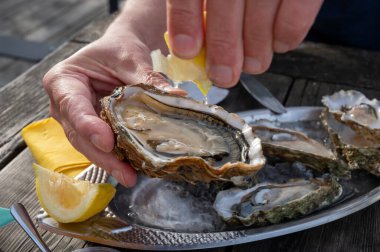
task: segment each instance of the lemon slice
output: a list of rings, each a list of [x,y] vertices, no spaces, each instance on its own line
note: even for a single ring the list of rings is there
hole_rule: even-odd
[[[113,197],[116,191],[114,187],[110,184],[92,184],[87,181],[76,180],[65,175],[51,171],[36,164],[34,164],[34,168],[36,176],[36,193],[41,205],[50,216],[61,223],[80,222],[88,219],[101,211],[106,207]]]
[[[200,52],[197,56],[191,59],[182,59],[177,57],[171,53],[166,57],[162,54],[160,50],[156,50],[151,53],[151,56],[153,64],[153,70],[156,71],[165,73],[170,79],[176,82],[193,81],[198,87],[204,96],[206,96],[213,83],[208,79],[205,66],[206,64],[206,51],[204,47],[203,47]],[[167,31],[164,35],[166,43],[171,52],[171,48],[168,41],[168,35]]]

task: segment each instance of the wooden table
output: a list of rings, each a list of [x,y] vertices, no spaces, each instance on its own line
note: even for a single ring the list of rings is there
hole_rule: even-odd
[[[0,207],[9,207],[16,202],[22,202],[34,217],[40,207],[34,192],[34,176],[32,168],[33,158],[21,138],[20,131],[23,127],[31,122],[48,116],[48,98],[42,88],[41,79],[45,72],[53,65],[99,37],[112,20],[112,16],[104,20],[98,20],[87,27],[76,36],[58,49],[39,64],[0,89]],[[305,43],[298,49],[290,53],[276,56],[269,72],[258,77],[285,106],[318,106],[323,95],[330,94],[341,89],[350,89],[354,88],[363,92],[370,98],[380,98],[380,53],[311,43]],[[380,251],[380,203],[375,204],[357,213],[331,223],[304,231],[271,239],[230,247],[215,249],[210,251],[321,251]],[[17,224],[10,224],[0,230],[0,251],[39,251]],[[236,112],[260,107],[239,85],[231,90],[231,94],[221,105],[230,111]],[[77,248],[94,245],[81,240],[61,236],[39,229],[44,239],[53,251],[71,251]]]

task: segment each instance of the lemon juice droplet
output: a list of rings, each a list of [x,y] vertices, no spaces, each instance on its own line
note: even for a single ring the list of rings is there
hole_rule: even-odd
[[[207,95],[205,96],[203,96],[203,103],[207,105],[208,103],[208,99]]]

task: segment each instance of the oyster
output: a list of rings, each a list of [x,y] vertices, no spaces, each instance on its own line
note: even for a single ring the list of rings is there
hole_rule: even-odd
[[[191,182],[199,181],[208,182],[215,180],[229,180],[232,176],[251,175],[257,172],[266,162],[262,152],[260,139],[255,137],[250,127],[240,118],[235,114],[228,113],[220,107],[212,105],[205,105],[191,99],[167,93],[152,86],[143,84],[132,85],[117,89],[111,96],[101,99],[102,109],[101,117],[107,121],[112,128],[116,136],[117,142],[115,150],[119,157],[127,159],[136,170],[141,171],[151,177],[164,177],[185,180]]]
[[[380,103],[377,99],[369,100],[365,95],[358,91],[352,90],[346,91],[342,90],[330,96],[325,96],[322,98],[322,102],[328,110],[328,112],[333,114],[337,120],[351,127],[356,132],[365,138],[370,141],[376,141],[380,142]]]
[[[337,120],[335,116],[326,111],[321,113],[321,118],[324,126],[325,126],[329,133],[334,145],[335,151],[339,157],[347,163],[350,169],[363,169],[375,175],[380,176],[380,142],[368,139],[354,130],[342,121]]]
[[[300,179],[281,184],[265,183],[258,184],[251,188],[244,190],[238,188],[234,188],[219,192],[214,203],[214,208],[218,213],[227,223],[235,225],[242,224],[246,226],[255,225],[261,225],[269,223],[278,223],[286,219],[292,219],[309,213],[330,204],[340,197],[342,190],[341,186],[334,178],[317,178],[308,180]]]
[[[277,157],[289,162],[300,161],[314,169],[321,172],[330,172],[336,175],[348,177],[349,173],[345,164],[338,159],[331,150],[327,149],[324,145],[300,132],[295,131],[288,129],[274,128],[266,126],[252,126],[254,133],[261,139],[264,155],[272,157]]]

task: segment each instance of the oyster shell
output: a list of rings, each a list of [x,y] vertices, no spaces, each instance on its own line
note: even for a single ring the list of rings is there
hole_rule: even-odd
[[[369,100],[365,95],[358,91],[352,90],[345,91],[343,90],[337,92],[330,96],[324,96],[321,102],[325,105],[329,112],[333,114],[337,120],[351,127],[356,132],[365,138],[370,141],[380,141],[380,103],[377,99]]]
[[[138,84],[117,89],[111,96],[101,99],[102,109],[101,117],[107,121],[112,128],[116,136],[117,142],[115,150],[119,157],[127,159],[136,170],[141,171],[151,177],[164,177],[185,180],[191,182],[197,181],[208,182],[215,180],[229,180],[232,176],[251,175],[257,172],[266,162],[262,152],[260,139],[255,137],[250,127],[240,118],[235,114],[228,113],[220,107],[212,105],[205,105],[191,99],[167,93],[152,86],[143,84]]]
[[[324,145],[317,141],[310,138],[303,133],[288,129],[276,128],[265,126],[252,126],[254,133],[261,139],[264,155],[272,157],[277,157],[290,162],[299,161],[320,172],[330,172],[336,175],[347,177],[350,175],[345,164],[339,160],[331,150],[327,149]]]
[[[235,225],[242,224],[246,226],[255,225],[261,225],[269,223],[278,223],[286,219],[292,219],[312,212],[322,207],[330,204],[340,197],[342,190],[341,186],[334,178],[318,178],[307,180],[301,179],[282,184],[262,183],[245,190],[234,188],[219,192],[214,203],[214,208],[218,213],[227,223]]]
[[[328,131],[334,145],[335,151],[339,157],[347,163],[350,169],[363,169],[375,175],[380,176],[380,142],[365,137],[353,129],[348,125],[341,121],[337,120],[335,116],[324,110],[321,115],[322,122]]]

